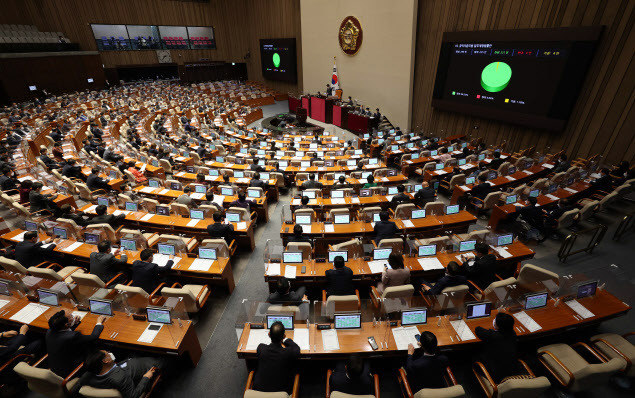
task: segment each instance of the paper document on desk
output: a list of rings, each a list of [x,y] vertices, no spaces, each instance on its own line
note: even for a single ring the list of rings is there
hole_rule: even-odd
[[[445,170],[441,169],[440,170],[436,170],[435,169],[434,174],[439,175],[445,174],[446,172]]]
[[[516,178],[509,176],[505,176],[506,179],[510,181],[515,181],[516,179]]]
[[[460,339],[464,341],[476,339],[475,335],[473,333],[468,326],[464,320],[457,320],[455,321],[450,321],[451,324],[455,330]]]
[[[155,214],[148,214],[144,215],[140,220],[143,221],[150,221],[154,215]]]
[[[333,233],[334,231],[334,224],[324,224],[324,231],[328,233]]]
[[[330,329],[321,331],[323,344],[323,349],[326,351],[332,351],[339,350],[340,348],[338,339],[337,330],[333,329]]]
[[[15,241],[22,242],[24,239],[24,234],[29,231],[24,231],[16,235],[11,239]]]
[[[568,188],[565,188],[563,189],[571,193],[576,194],[578,191],[574,189],[570,188],[566,187]]]
[[[386,260],[374,260],[372,261],[368,261],[367,264],[371,271],[371,273],[379,273],[383,272],[387,263]]]
[[[293,332],[293,341],[303,350],[310,351],[309,333],[309,329],[305,328],[295,328]]]
[[[465,185],[460,185],[462,186],[458,186],[464,191],[468,191],[471,189]]]
[[[395,196],[393,195],[386,195],[386,200],[389,202],[391,202],[393,197]]]
[[[151,187],[145,187],[140,190],[143,193],[150,193],[154,192],[155,188]]]
[[[196,199],[197,200],[201,199],[205,197],[205,194],[203,193],[194,193],[190,194],[190,196],[192,199]]]
[[[137,341],[139,342],[146,343],[152,343],[154,339],[160,331],[163,326],[163,324],[159,323],[150,323],[146,328]],[[157,329],[155,330],[151,330],[150,328]]]
[[[9,300],[0,300],[0,309],[2,308],[10,302]]]
[[[79,317],[80,321],[89,313],[85,311],[73,311],[71,315],[74,317]]]
[[[483,162],[488,163],[489,163],[493,160],[488,158],[487,159],[483,159]]]
[[[51,243],[43,244],[40,246],[42,249],[45,249],[54,244],[52,241]]]
[[[499,255],[504,258],[507,258],[512,257],[512,254],[508,252],[506,248],[502,247],[498,247],[496,250]]]
[[[533,173],[533,172],[526,170],[521,171],[527,175],[532,175]]]
[[[352,199],[351,197],[351,202],[354,204],[360,204],[360,201],[358,197],[353,197]]]
[[[367,182],[367,180],[363,179],[357,179],[358,184],[366,184]]]
[[[125,210],[115,210],[113,213],[113,215],[117,216],[121,214],[127,215],[132,212],[131,211]]]
[[[247,184],[251,181],[250,180],[249,178],[243,178],[245,177],[236,179],[236,183],[241,184]]]
[[[210,269],[214,262],[214,260],[197,258],[193,261],[188,270],[191,271],[202,271],[206,272]]]
[[[153,255],[153,262],[157,264],[160,268],[166,266],[168,261],[170,260],[168,255],[166,255],[157,253]],[[173,262],[174,260],[174,265],[178,264],[178,262],[182,259],[179,257],[174,257]]]
[[[345,204],[346,202],[344,198],[331,198],[331,203],[334,204]]]
[[[97,205],[92,205],[85,210],[84,209],[84,213],[95,213],[96,211]]]
[[[407,350],[409,344],[413,344],[416,349],[418,347],[418,343],[415,337],[415,335],[419,334],[417,327],[413,326],[408,327],[402,327],[392,328],[392,333],[398,350]]]
[[[236,229],[238,230],[242,230],[247,229],[247,222],[239,222],[237,223],[236,224]]]
[[[180,173],[176,173],[175,176],[180,177],[184,176],[185,174],[185,172],[178,172]],[[182,159],[176,158],[180,160]]]
[[[213,203],[217,204],[218,206],[222,208],[223,207],[223,203],[225,199],[225,196],[223,195],[214,195]]]
[[[84,244],[81,242],[75,242],[63,249],[62,250],[67,252],[71,252],[78,248],[82,246]]]
[[[424,258],[419,258],[418,261],[424,271],[427,271],[439,269],[444,269],[444,267],[440,261],[435,257],[428,257]]]
[[[291,205],[295,206],[297,205],[301,205],[301,199],[294,198],[296,199],[292,199],[291,204]]]
[[[167,194],[170,190],[168,189],[164,189],[158,192],[159,195],[163,195]]]
[[[192,219],[185,225],[188,227],[195,227],[198,223],[201,220],[197,219]]]
[[[413,228],[414,226],[413,222],[410,220],[404,220],[402,221],[404,226],[404,227],[409,228]]]
[[[43,305],[35,303],[29,303],[23,308],[11,317],[10,319],[20,323],[29,324],[49,309],[50,307]]]
[[[26,286],[30,287],[34,286],[40,282],[41,280],[40,278],[33,276],[30,275],[22,277],[22,281]]]
[[[473,166],[469,164],[465,164],[458,167],[461,168],[459,169],[466,170],[472,168]]]
[[[490,186],[494,186],[495,184],[491,181],[486,181]]]
[[[288,264],[285,268],[285,274],[284,276],[288,279],[295,279],[296,277],[297,267],[295,266],[288,266]]]
[[[568,306],[584,319],[590,318],[595,316],[594,314],[576,300],[570,300],[572,301],[567,301],[566,304]]]
[[[558,201],[559,199],[558,197],[551,194],[547,194],[546,196],[550,199],[554,201]]]
[[[543,163],[541,166],[545,168],[546,168],[550,169],[554,167],[554,165],[546,163]]]
[[[256,351],[260,344],[265,344],[267,345],[271,343],[271,339],[268,335],[269,331],[268,329],[250,329],[248,338],[245,350]]]
[[[280,274],[280,264],[278,263],[269,263],[266,269],[266,274],[269,276],[279,276]]]
[[[527,329],[531,332],[534,332],[543,328],[532,318],[526,313],[527,312],[522,311],[521,312],[514,314],[514,317]]]

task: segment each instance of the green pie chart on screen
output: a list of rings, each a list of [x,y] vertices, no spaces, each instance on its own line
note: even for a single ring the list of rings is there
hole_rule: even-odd
[[[278,53],[274,53],[273,56],[273,63],[276,68],[280,66],[281,59],[279,54]]]
[[[492,62],[484,68],[481,74],[481,85],[487,92],[499,92],[506,88],[512,76],[512,71],[510,66],[503,62]]]

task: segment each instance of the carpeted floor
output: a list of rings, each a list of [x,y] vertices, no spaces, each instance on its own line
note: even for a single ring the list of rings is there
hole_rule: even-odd
[[[160,397],[241,397],[248,372],[244,361],[237,359],[236,352],[238,338],[236,322],[243,300],[265,300],[268,293],[263,277],[263,252],[268,239],[280,240],[281,212],[284,205],[289,203],[294,190],[280,197],[280,201],[269,205],[269,222],[258,226],[256,230],[256,248],[252,253],[244,252],[232,259],[236,288],[231,296],[222,291],[214,292],[204,311],[198,318],[196,328],[203,351],[201,360],[196,368],[182,371],[179,375],[164,383],[155,396]],[[609,229],[601,244],[591,255],[581,254],[571,257],[565,264],[559,263],[556,256],[561,242],[549,240],[540,245],[531,247],[538,253],[531,263],[544,267],[560,274],[567,274],[583,272],[607,282],[606,288],[631,305],[635,302],[635,275],[633,241],[633,233],[627,234],[620,243],[611,240],[621,214],[635,211],[635,205],[622,203],[614,209],[614,213],[597,217],[601,222],[609,225]],[[326,370],[333,365],[331,361],[301,361],[301,397],[324,397]],[[388,360],[377,358],[372,361],[373,369],[380,374],[382,397],[401,397],[394,370],[401,366],[402,358]],[[453,371],[471,398],[484,396],[471,373],[472,353],[450,354]],[[531,344],[522,344],[523,352],[529,360],[531,367],[538,373],[542,373],[541,367],[532,360],[536,347],[553,342],[574,342],[588,337],[588,333],[560,335]],[[603,323],[598,330],[602,332],[623,332],[635,330],[635,316],[632,311],[629,315]],[[581,397],[633,397],[633,391],[622,391],[609,385],[587,391]],[[264,117],[288,111],[286,101],[263,107]],[[326,130],[349,140],[353,135],[334,126],[328,126]],[[486,223],[480,219],[476,228],[485,227]],[[29,392],[28,398],[40,396]],[[549,391],[545,396],[553,396],[553,391]],[[258,121],[249,126],[259,125]]]

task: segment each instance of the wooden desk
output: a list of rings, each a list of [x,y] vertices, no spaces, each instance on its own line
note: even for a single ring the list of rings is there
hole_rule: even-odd
[[[263,190],[267,196],[265,199],[264,205],[266,209],[266,198],[271,198],[275,201],[279,201],[279,194],[275,179],[271,179],[267,180],[263,180],[267,186]],[[196,180],[197,173],[180,172],[173,175],[174,178],[185,183],[196,183],[197,179]],[[230,184],[238,186],[244,189],[248,189],[251,178],[238,178],[230,177]],[[223,178],[223,176],[210,176],[205,176],[205,180],[215,185],[225,185]],[[264,217],[265,222],[269,219],[265,211],[262,215],[259,212],[259,217]],[[258,205],[263,205],[262,200],[257,200]]]
[[[549,300],[548,306],[542,309],[528,311],[528,314],[543,328],[533,333],[524,328],[517,332],[520,341],[525,342],[552,335],[560,334],[575,330],[594,326],[602,322],[625,314],[632,308],[606,291],[600,290],[595,296],[582,299],[578,301],[596,316],[582,320],[574,317],[575,312],[562,302],[558,307],[554,307],[554,300]],[[337,330],[340,349],[336,351],[325,351],[322,344],[321,333],[317,329],[315,324],[310,324],[309,341],[310,349],[301,352],[301,358],[306,359],[324,359],[345,358],[354,353],[358,353],[366,357],[379,356],[398,356],[405,357],[406,351],[398,351],[388,322],[383,322],[373,326],[372,322],[363,322],[361,329],[349,330]],[[428,324],[416,326],[420,333],[424,331],[429,331],[435,334],[438,340],[438,345],[441,351],[451,351],[477,348],[481,342],[479,338],[467,341],[460,340],[447,317],[441,317],[440,325],[435,318],[429,318]],[[246,347],[250,329],[246,324],[237,346],[237,356],[242,359],[256,359],[256,351],[247,351]],[[465,322],[473,333],[477,326],[490,329],[492,322],[498,311],[493,309],[490,317],[471,320]],[[369,336],[374,336],[380,348],[376,351],[372,350],[367,340]],[[287,337],[293,338],[289,330]]]

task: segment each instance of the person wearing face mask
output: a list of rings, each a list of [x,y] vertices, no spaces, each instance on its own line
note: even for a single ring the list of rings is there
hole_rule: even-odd
[[[117,389],[123,398],[136,398],[140,397],[149,390],[152,380],[157,372],[165,368],[166,360],[148,357],[131,358],[117,363],[114,353],[103,350],[89,352],[84,363],[87,371],[73,388],[71,392],[72,394],[78,391],[82,386],[86,385],[100,389]]]
[[[483,363],[495,382],[499,384],[507,377],[519,374],[517,345],[518,341],[514,328],[515,319],[510,315],[499,311],[493,321],[493,329],[486,329],[479,326],[475,329],[476,336],[483,341],[478,355],[477,360]]]
[[[48,322],[49,329],[46,333],[45,338],[46,347],[48,355],[48,366],[54,373],[61,377],[66,377],[81,363],[84,358],[87,346],[94,343],[99,337],[103,329],[103,324],[106,320],[106,316],[99,316],[91,334],[85,335],[73,330],[80,322],[80,318],[64,310],[60,310],[51,317]]]
[[[467,278],[460,274],[460,267],[458,263],[454,261],[450,261],[446,268],[445,275],[438,280],[433,286],[426,282],[422,282],[422,289],[424,289],[424,295],[440,295],[445,288],[453,287],[460,285],[467,285]]]

